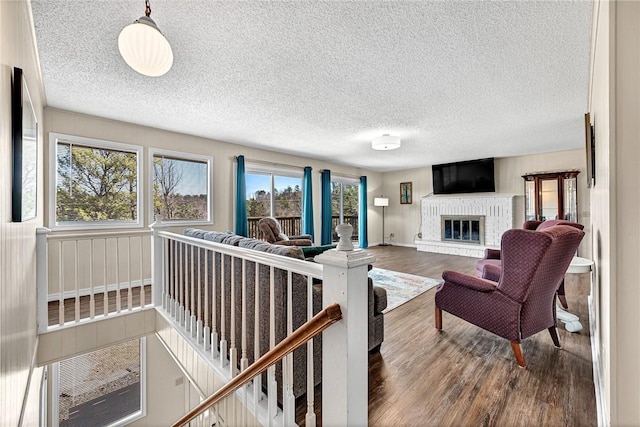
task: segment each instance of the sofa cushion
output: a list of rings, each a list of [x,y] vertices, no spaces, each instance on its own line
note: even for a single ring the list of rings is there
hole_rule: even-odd
[[[225,233],[221,239],[221,243],[233,246],[238,246],[239,242],[245,238],[242,236],[231,234],[232,235],[226,234]]]
[[[300,247],[295,246],[281,245],[273,245],[269,244],[269,246],[265,252],[278,255],[285,256],[302,260],[304,260],[304,255]]]
[[[191,237],[202,239],[204,239],[205,234],[209,233],[210,232],[204,230],[198,229],[189,228],[184,230],[184,235]]]
[[[261,240],[249,238],[245,238],[238,243],[238,247],[244,248],[251,249],[264,252],[267,248],[271,246],[271,244]]]

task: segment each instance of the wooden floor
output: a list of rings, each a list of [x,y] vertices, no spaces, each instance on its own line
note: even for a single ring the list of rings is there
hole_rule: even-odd
[[[139,308],[141,300],[144,296],[145,305],[151,304],[151,285],[144,285],[144,295],[141,291],[140,286],[135,286],[131,288],[131,302],[129,305],[128,289],[122,289],[120,292],[120,312],[132,309]],[[83,296],[79,298],[78,315],[76,315],[76,308],[75,299],[70,298],[64,300],[64,323],[89,318],[91,314],[90,309],[90,296]],[[48,302],[48,326],[60,325],[60,304],[57,300]],[[113,314],[118,312],[117,302],[118,300],[116,291],[109,291],[107,294],[107,313]],[[104,293],[97,293],[94,297],[94,304],[95,316],[103,315],[105,311]]]
[[[385,337],[381,352],[370,356],[369,365],[369,426],[593,426],[597,424],[588,323],[587,297],[589,290],[589,275],[567,275],[566,290],[570,311],[580,316],[584,329],[579,333],[568,333],[561,325],[558,331],[563,349],[556,349],[546,331],[525,340],[522,345],[528,368],[518,369],[508,341],[448,314],[443,313],[443,332],[434,329],[434,289],[385,314]],[[388,246],[368,248],[376,256],[375,267],[439,279],[445,269],[474,275],[477,259],[447,255],[419,252],[412,248]],[[50,325],[59,322],[57,301],[49,304]],[[65,304],[66,319],[73,320],[74,304]],[[299,405],[297,421],[304,425],[304,405]],[[133,291],[133,304],[139,305],[140,297],[139,288]],[[97,297],[96,314],[102,314],[102,299]],[[110,311],[114,311],[116,298],[109,293]],[[88,302],[82,299],[81,312],[87,316]],[[127,305],[128,295],[124,291],[121,295],[123,310]],[[319,386],[316,399],[318,411],[321,403]],[[145,298],[148,303],[151,293],[147,287]]]
[[[443,313],[443,330],[439,333],[434,327],[434,289],[385,314],[385,339],[380,353],[369,357],[369,426],[588,426],[597,424],[588,323],[587,297],[589,286],[589,275],[567,275],[566,290],[570,310],[581,318],[584,329],[578,333],[569,333],[560,325],[558,330],[563,349],[556,349],[546,331],[524,340],[522,345],[528,368],[522,369],[517,366],[509,342],[447,313]],[[453,270],[474,275],[477,259],[420,252],[412,248],[389,246],[369,248],[377,258],[373,266],[440,279],[443,270]]]

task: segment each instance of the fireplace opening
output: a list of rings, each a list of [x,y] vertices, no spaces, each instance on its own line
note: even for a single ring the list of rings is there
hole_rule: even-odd
[[[484,216],[441,216],[441,240],[449,242],[464,243],[480,245],[484,245]]]

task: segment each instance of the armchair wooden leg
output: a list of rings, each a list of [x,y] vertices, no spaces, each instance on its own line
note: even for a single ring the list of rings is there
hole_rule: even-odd
[[[557,296],[559,301],[561,305],[564,309],[568,309],[568,304],[566,298],[566,297],[567,296],[558,294]]]
[[[558,336],[556,327],[549,327],[548,330],[554,343],[555,347],[560,348],[562,348],[561,347]]]
[[[557,291],[557,296],[559,301],[561,305],[564,309],[568,309],[568,304],[566,298],[564,284],[564,279],[563,279]]]
[[[523,368],[525,368],[526,367],[523,354],[522,351],[521,344],[517,342],[512,341],[511,344],[512,349],[517,361],[518,365]]]
[[[435,308],[435,325],[436,329],[441,330],[442,330],[442,311],[440,308],[436,307]]]

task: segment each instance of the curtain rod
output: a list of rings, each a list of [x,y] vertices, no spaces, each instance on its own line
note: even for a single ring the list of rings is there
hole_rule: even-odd
[[[275,162],[271,162],[263,160],[253,159],[249,159],[245,157],[245,162],[248,163],[252,163],[266,165],[276,167],[282,167],[286,168],[303,170],[306,166],[298,166],[280,163]],[[239,156],[234,156],[235,160],[237,161],[238,157]]]
[[[347,178],[358,179],[359,181],[360,177],[360,176],[336,172],[332,172],[329,170],[332,176]],[[322,169],[318,172],[321,173],[328,169]]]

